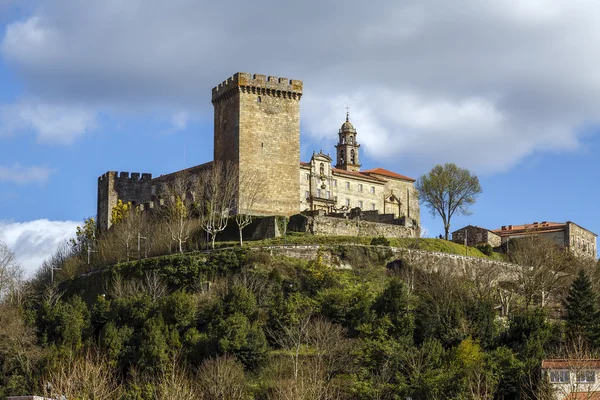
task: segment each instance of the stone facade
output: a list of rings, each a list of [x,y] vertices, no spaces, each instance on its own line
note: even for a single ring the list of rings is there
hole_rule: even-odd
[[[578,257],[591,258],[596,258],[597,254],[597,235],[573,222],[569,221],[564,223],[543,221],[530,224],[518,225],[508,225],[492,231],[496,234],[500,236],[503,243],[511,240],[533,235],[543,237],[572,252]]]
[[[309,163],[300,163],[300,117],[299,106],[303,88],[303,81],[255,74],[238,73],[212,89],[212,101],[214,108],[214,161],[153,179],[151,174],[145,174],[110,171],[98,178],[98,198],[97,225],[102,230],[109,229],[111,210],[119,200],[152,208],[168,183],[182,173],[194,175],[214,166],[231,163],[237,166],[235,179],[241,182],[244,177],[252,177],[262,192],[248,212],[255,215],[278,215],[289,216],[308,210],[346,211],[358,207],[362,209],[393,215],[395,219],[403,218],[407,226],[420,226],[419,202],[413,179],[381,168],[360,171],[359,154],[360,145],[357,141],[357,131],[349,121],[349,114],[338,133],[338,143],[336,147],[336,167],[332,167],[333,160],[322,152],[315,154]],[[248,196],[249,190],[241,183],[237,198],[240,207]]]
[[[288,228],[290,231],[307,232],[315,235],[332,236],[356,236],[375,237],[382,236],[392,238],[412,238],[419,237],[419,228],[416,226],[407,226],[391,223],[384,223],[367,221],[357,218],[351,219],[317,215],[311,216],[298,215],[291,218]]]
[[[456,231],[452,232],[452,241],[456,243],[463,244],[466,242],[467,246],[474,247],[480,244],[488,244],[495,248],[501,246],[501,237],[488,229],[475,226],[469,225]]]
[[[249,213],[258,215],[291,215],[298,212],[297,196],[299,185],[296,178],[300,157],[300,120],[299,105],[302,94],[303,81],[253,74],[238,73],[212,90],[212,100],[214,107],[214,162],[232,161],[238,168],[239,174],[254,177],[264,194],[258,198]],[[242,187],[241,198],[245,195]]]

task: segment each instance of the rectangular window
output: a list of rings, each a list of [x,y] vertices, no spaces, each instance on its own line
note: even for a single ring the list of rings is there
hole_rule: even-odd
[[[326,198],[329,199],[331,198],[331,194],[330,191],[327,191],[327,193]]]
[[[372,203],[371,207],[371,211],[372,209],[373,211],[377,208],[376,207],[375,203]]]
[[[350,199],[346,199],[346,206],[350,206]]]
[[[350,182],[346,182],[346,189],[350,189]]]
[[[577,372],[576,377],[577,383],[594,383],[595,381],[595,371],[591,370],[583,370],[585,371],[581,371]]]
[[[337,196],[334,196],[334,200],[337,204],[338,198]]]
[[[310,180],[310,175],[311,174],[307,173],[306,173],[305,177],[306,175],[306,180]]]
[[[320,198],[321,196],[321,190],[319,189],[317,189],[317,197]]]
[[[309,196],[309,191],[305,191],[305,196],[308,200]]]
[[[550,371],[550,382],[553,383],[568,383],[569,381],[569,371],[567,370],[553,370],[555,371]]]
[[[360,184],[358,186],[358,191],[361,192],[363,191],[363,186],[364,185]]]
[[[337,180],[335,179],[333,179],[333,186],[336,187],[337,187]]]
[[[371,193],[374,194],[375,192],[375,187],[373,186],[371,186]]]
[[[362,209],[363,207],[363,202],[362,201],[358,201],[358,207]]]

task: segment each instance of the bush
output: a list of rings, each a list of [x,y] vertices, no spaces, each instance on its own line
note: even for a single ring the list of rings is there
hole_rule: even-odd
[[[378,237],[373,237],[370,244],[374,246],[378,245],[383,246],[390,246],[390,241],[385,237],[382,236]]]
[[[490,244],[486,243],[484,244],[480,244],[475,247],[484,254],[488,256],[492,256],[493,252],[493,248]]]

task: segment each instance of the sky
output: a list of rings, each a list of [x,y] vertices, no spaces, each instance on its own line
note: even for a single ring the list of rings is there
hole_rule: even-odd
[[[304,80],[304,94],[301,101],[301,160],[308,161],[314,149],[333,153],[338,129],[344,121],[347,105],[361,145],[363,169],[382,167],[417,179],[437,164],[453,162],[479,176],[483,190],[469,216],[453,217],[451,231],[470,223],[492,229],[502,225],[571,220],[596,233],[600,232],[600,218],[597,211],[600,131],[600,2],[588,0],[521,0],[517,2],[499,2],[495,0],[465,0],[459,3],[437,0],[314,1],[288,2],[268,0],[242,1],[163,0],[0,0],[0,238],[13,249],[22,265],[31,272],[96,209],[97,177],[109,170],[163,174],[211,160],[213,140],[211,88],[238,71]],[[443,232],[442,222],[422,208],[422,224],[426,236],[434,237]]]

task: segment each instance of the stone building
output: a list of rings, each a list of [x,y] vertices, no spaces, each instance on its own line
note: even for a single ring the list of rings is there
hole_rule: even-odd
[[[555,400],[575,400],[579,399],[583,400],[600,399],[600,359],[547,359],[542,361],[541,368],[543,376],[547,379],[553,390]]]
[[[452,233],[452,241],[456,243],[463,244],[466,242],[467,246],[474,247],[481,244],[488,244],[495,248],[501,246],[501,237],[488,229],[479,227],[477,226],[469,225],[453,232]]]
[[[597,246],[596,248],[597,235],[571,221],[567,221],[563,223],[543,221],[544,222],[533,222],[532,224],[514,225],[508,225],[491,231],[501,237],[502,243],[530,235],[534,235],[543,237],[570,251],[577,256],[582,257],[591,257],[596,258]]]
[[[212,101],[214,108],[214,161],[190,168],[184,171],[193,177],[216,164],[231,163],[237,167],[235,179],[239,182],[242,176],[250,176],[261,185],[261,195],[248,211],[255,215],[279,215],[290,216],[308,210],[323,210],[329,212],[345,211],[355,208],[388,214],[408,225],[418,227],[420,220],[418,195],[413,185],[414,179],[380,168],[361,171],[359,156],[360,145],[357,141],[357,132],[347,117],[337,135],[335,168],[331,157],[321,152],[313,154],[310,162],[300,163],[300,118],[299,103],[302,96],[303,81],[255,74],[238,73],[212,89]],[[142,204],[159,200],[163,188],[182,171],[152,179],[152,174],[109,171],[98,178],[97,225],[102,230],[109,229],[111,211],[119,199],[134,204]],[[244,185],[240,185],[236,197],[239,205],[249,195]]]

